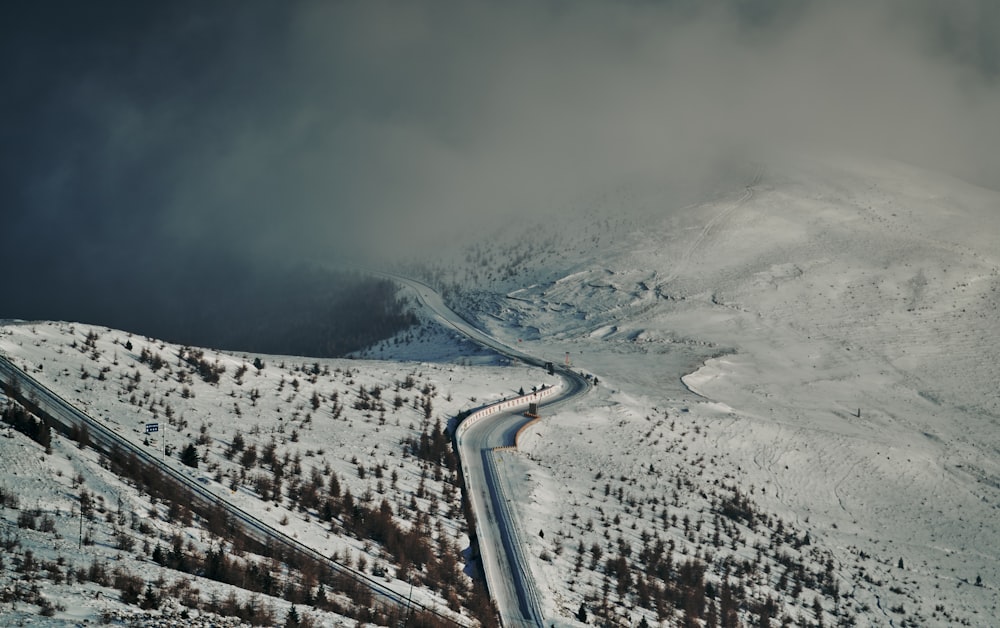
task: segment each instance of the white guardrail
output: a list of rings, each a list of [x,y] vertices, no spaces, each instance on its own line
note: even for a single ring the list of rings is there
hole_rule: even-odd
[[[528,394],[504,400],[481,408],[468,415],[459,425],[456,429],[456,438],[460,441],[465,432],[472,426],[489,417],[517,407],[528,406],[532,403],[536,403],[554,395],[561,389],[561,385],[550,385]]]
[[[486,481],[492,488],[489,495],[495,499],[495,506],[504,512],[496,514],[509,524],[500,528],[501,541],[508,554],[512,569],[519,575],[517,589],[525,596],[520,604],[523,613],[536,625],[542,625],[538,592],[535,588],[518,541],[514,518],[507,501],[506,493],[495,467],[493,450],[483,450],[484,462],[483,469],[487,476]],[[464,476],[467,482],[469,477],[468,461],[464,459],[463,436],[468,429],[486,419],[520,407],[527,407],[557,394],[564,387],[560,384],[543,387],[528,394],[500,401],[483,407],[471,413],[457,426],[455,436]],[[484,537],[483,505],[473,486],[469,485],[468,496],[477,515],[475,522],[476,533],[481,542]],[[488,569],[486,569],[487,588],[493,585]]]

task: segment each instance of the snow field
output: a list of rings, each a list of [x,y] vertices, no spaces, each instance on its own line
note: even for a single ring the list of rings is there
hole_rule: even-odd
[[[671,212],[629,235],[617,234],[589,252],[563,247],[558,265],[526,260],[517,279],[487,285],[510,294],[499,317],[480,315],[480,321],[503,339],[520,337],[525,327],[538,331],[535,352],[560,358],[566,352],[578,368],[597,374],[609,395],[576,411],[545,418],[536,429],[520,491],[538,496],[523,505],[527,529],[555,526],[563,510],[540,506],[560,496],[584,514],[602,505],[600,491],[591,498],[578,483],[606,467],[637,481],[643,465],[624,461],[657,461],[662,454],[633,440],[647,415],[696,421],[702,435],[688,431],[685,456],[663,461],[664,474],[704,456],[708,463],[695,485],[710,485],[727,472],[758,506],[803,531],[835,559],[837,577],[854,596],[848,607],[861,625],[991,625],[998,615],[1000,467],[1000,401],[994,387],[1000,376],[1000,194],[901,165],[857,160],[773,166],[743,202],[744,193]],[[552,613],[569,620],[586,589],[565,565],[536,559],[535,569],[549,585]],[[464,307],[471,317],[480,312],[471,300]],[[573,229],[564,229],[562,243],[573,240]]]
[[[21,601],[10,601],[0,605],[0,617],[10,626],[23,622],[41,626],[104,621],[105,616],[117,621],[137,621],[149,626],[162,619],[194,626],[244,625],[238,620],[182,607],[176,600],[166,600],[158,610],[143,611],[120,601],[117,589],[74,578],[76,572],[100,565],[112,576],[117,569],[139,575],[154,585],[158,594],[175,587],[207,600],[224,599],[233,594],[241,604],[254,597],[261,606],[271,608],[277,618],[284,617],[290,605],[280,598],[251,594],[236,587],[162,568],[144,554],[146,544],[167,543],[171,535],[179,532],[186,543],[201,551],[212,545],[198,527],[179,528],[164,521],[166,506],[155,504],[103,467],[98,454],[58,435],[52,435],[52,454],[20,433],[5,429],[0,439],[0,487],[18,496],[18,507],[0,507],[0,522],[4,548],[0,590],[20,593]],[[30,587],[38,586],[54,607],[52,616],[42,616],[40,606],[22,601]],[[309,616],[327,626],[353,625],[352,621],[331,613],[312,610]],[[80,492],[85,489],[94,501],[94,516],[80,518]],[[19,518],[31,510],[37,512],[36,529],[19,526]],[[29,554],[37,569],[46,571],[44,578],[25,566]],[[133,550],[121,549],[119,536],[132,539]],[[145,534],[136,528],[135,518],[150,528]],[[53,524],[49,530],[41,523],[48,518]],[[126,516],[124,525],[118,517]]]
[[[550,622],[575,626],[581,603],[591,619],[598,611],[611,623],[655,622],[665,611],[643,605],[637,586],[676,584],[680,575],[649,579],[639,571],[655,562],[642,550],[662,541],[673,566],[697,560],[721,607],[720,589],[728,580],[746,596],[739,617],[750,623],[774,600],[776,621],[853,625],[994,625],[999,609],[1000,400],[994,392],[1000,370],[1000,249],[1000,195],[898,164],[854,160],[772,166],[754,188],[677,210],[621,192],[595,201],[594,220],[575,220],[554,232],[540,229],[474,246],[438,274],[464,289],[463,311],[509,343],[600,376],[597,392],[530,427],[518,452],[499,453],[520,527]],[[201,444],[215,489],[227,493],[241,466],[222,455],[237,431],[261,449],[271,442],[308,469],[328,466],[355,495],[379,495],[374,469],[399,469],[398,487],[425,513],[433,510],[432,498],[415,499],[425,467],[403,453],[399,443],[427,427],[420,402],[428,395],[441,418],[535,383],[531,371],[458,365],[322,361],[316,381],[311,381],[313,360],[268,357],[260,374],[251,366],[239,385],[232,376],[253,357],[205,353],[226,368],[217,387],[197,379],[177,383],[176,346],[133,338],[134,352],[121,351],[129,335],[97,328],[99,352],[82,351],[86,326],[48,325],[0,327],[0,349],[89,411],[109,418],[141,443],[140,426],[172,412],[181,444],[197,440],[204,424],[209,442]],[[241,480],[235,496],[324,550],[385,563],[374,547],[327,532],[314,516],[259,500]],[[448,332],[429,332],[374,348],[365,355],[393,358],[434,354],[436,359],[478,364],[492,359],[455,342]],[[407,373],[434,395],[410,393],[397,412],[353,411],[359,388],[381,387],[385,405]],[[136,361],[138,350],[162,354],[170,369],[156,375]],[[441,533],[463,548],[463,523],[442,515]],[[447,478],[426,477],[426,489],[442,508]],[[623,591],[615,557],[627,555],[629,584]],[[442,603],[437,593],[421,589],[423,601]],[[59,502],[39,483],[36,498]],[[398,497],[392,507],[401,513],[411,500]],[[681,609],[669,609],[665,621],[680,621]],[[334,420],[333,392],[345,409]]]
[[[412,576],[400,578],[391,558],[375,543],[351,537],[313,510],[300,510],[282,496],[262,501],[256,478],[271,475],[262,465],[242,465],[242,454],[253,446],[261,457],[269,446],[286,467],[300,472],[285,473],[285,489],[318,475],[325,486],[333,477],[359,501],[376,507],[385,498],[403,529],[415,525],[420,517],[429,517],[433,545],[452,555],[459,571],[468,540],[455,474],[411,456],[411,447],[439,423],[442,428],[460,411],[538,384],[538,369],[467,366],[452,364],[371,362],[362,360],[316,360],[262,355],[263,369],[254,368],[254,357],[193,349],[186,357],[203,361],[210,380],[215,371],[219,382],[204,381],[195,367],[183,360],[181,347],[108,329],[62,323],[35,323],[3,327],[0,351],[92,416],[101,417],[133,442],[146,444],[152,453],[162,452],[162,437],[166,437],[170,463],[197,478],[212,491],[309,546],[378,577],[407,596],[414,580],[413,599],[445,610],[446,600]],[[197,470],[179,465],[177,451],[193,442],[201,460]],[[143,427],[152,421],[160,424],[160,432],[146,436]],[[240,452],[231,451],[237,432],[245,443]],[[67,509],[78,498],[69,494]],[[48,488],[37,491],[39,496],[50,494]],[[468,582],[468,576],[458,572],[459,580]],[[469,357],[457,349],[459,360]],[[133,506],[140,513],[149,509]]]

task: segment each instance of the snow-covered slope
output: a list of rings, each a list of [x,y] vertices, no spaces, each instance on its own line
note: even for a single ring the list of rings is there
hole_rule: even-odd
[[[676,209],[664,207],[660,219],[591,248],[564,246],[558,264],[542,264],[543,253],[525,259],[515,280],[485,308],[463,304],[496,333],[550,355],[564,356],[602,379],[600,398],[548,418],[535,429],[518,483],[534,499],[522,505],[527,529],[564,529],[563,545],[590,544],[596,536],[568,523],[568,517],[595,518],[604,500],[596,473],[609,470],[646,499],[671,493],[676,469],[695,469],[699,479],[685,508],[692,518],[711,511],[698,492],[728,477],[762,509],[793,524],[833,557],[842,591],[853,594],[831,617],[850,611],[860,624],[881,625],[908,620],[921,625],[994,624],[1000,584],[1000,404],[996,391],[1000,365],[1000,194],[956,180],[893,163],[839,159],[770,166],[753,186],[712,202]],[[552,612],[568,618],[594,589],[541,559],[535,568],[550,584]],[[630,535],[657,529],[648,510]],[[777,569],[760,584],[765,591],[777,585]],[[635,622],[639,612],[620,612]],[[626,595],[619,607],[635,605]],[[627,223],[628,213],[611,218]]]
[[[760,624],[760,616],[807,625],[995,625],[1000,587],[1000,443],[999,368],[1000,194],[899,164],[840,159],[768,166],[749,188],[721,192],[709,201],[677,208],[661,197],[623,189],[595,200],[584,214],[473,245],[436,269],[436,283],[462,289],[451,297],[495,334],[537,355],[571,362],[601,379],[594,393],[538,422],[523,434],[520,451],[501,451],[497,458],[544,601],[547,623],[570,625],[703,622]],[[227,492],[240,467],[223,456],[237,429],[263,447],[272,435],[291,456],[301,449],[303,465],[328,466],[355,494],[378,493],[374,470],[403,456],[398,443],[425,428],[419,393],[404,393],[405,403],[382,424],[377,410],[350,414],[362,386],[386,393],[411,374],[417,388],[432,386],[434,415],[445,419],[471,404],[534,384],[540,374],[519,368],[467,366],[492,359],[431,327],[371,348],[365,357],[436,360],[422,363],[321,361],[316,382],[313,360],[265,357],[266,368],[234,376],[253,356],[208,355],[227,367],[219,385],[178,378],[177,348],[115,332],[66,324],[5,326],[0,349],[86,408],[119,423],[141,443],[140,425],[171,413],[188,424],[179,441],[197,440],[206,424],[212,486]],[[354,538],[329,535],[295,510],[261,501],[238,482],[235,496],[259,514],[327,551],[366,557],[368,569],[386,557]],[[400,468],[395,511],[420,487],[421,463]],[[465,540],[461,522],[444,512],[440,534],[461,549]],[[144,348],[167,359],[169,370],[156,373],[136,358]],[[439,505],[449,489],[441,482],[424,479]],[[417,593],[428,603],[442,600],[430,587]],[[90,331],[97,333],[98,354],[84,344]],[[334,420],[332,392],[346,408]],[[416,503],[421,513],[434,510],[428,497]],[[320,395],[320,410],[311,410],[313,390]],[[25,460],[45,460],[37,448]]]
[[[0,326],[0,350],[8,359],[75,405],[157,456],[162,456],[165,440],[167,462],[196,478],[211,491],[312,548],[379,581],[408,598],[457,617],[460,603],[470,603],[472,567],[461,564],[470,547],[457,476],[437,450],[451,449],[440,431],[461,411],[540,383],[546,375],[539,369],[463,365],[466,361],[487,362],[487,358],[439,330],[413,330],[408,351],[415,356],[426,338],[435,356],[455,360],[432,363],[355,360],[320,360],[278,356],[249,356],[182,347],[109,329],[82,325],[38,322]],[[102,456],[55,435],[52,454],[12,430],[5,430],[10,439],[0,439],[0,490],[17,498],[17,507],[0,508],[0,521],[8,538],[20,540],[5,566],[12,570],[29,548],[37,558],[61,555],[65,569],[86,569],[90,563],[128,555],[127,568],[160,589],[186,577],[152,554],[158,544],[170,548],[175,534],[192,543],[189,556],[200,556],[218,546],[239,555],[231,540],[208,533],[204,519],[180,526],[185,510],[151,498],[131,482],[117,479]],[[126,609],[114,591],[105,590],[103,599],[73,598],[53,621]],[[370,512],[388,512],[399,534],[414,533],[404,546],[385,540],[397,532],[382,530],[376,539],[362,532],[358,511],[350,502]],[[58,522],[54,531],[19,530],[16,521],[27,508]],[[201,611],[228,595],[228,589],[202,580]],[[79,518],[82,491],[102,500],[101,515]],[[192,445],[200,458],[196,470],[182,466],[177,453]],[[95,542],[78,557],[76,528],[83,521],[83,532]],[[288,600],[264,598],[279,620],[287,614]],[[316,581],[289,574],[289,579],[316,595]],[[328,596],[343,595],[341,606],[365,603],[328,586]],[[116,547],[123,528],[134,541],[125,552]],[[335,615],[316,611],[321,622],[341,621]],[[156,422],[159,431],[147,435],[145,427]],[[253,593],[240,591],[241,604]]]

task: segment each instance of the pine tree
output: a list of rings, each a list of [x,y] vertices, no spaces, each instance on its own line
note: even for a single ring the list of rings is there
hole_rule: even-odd
[[[199,456],[194,444],[190,443],[182,450],[180,457],[180,461],[187,466],[194,468],[198,468]]]
[[[51,428],[47,419],[43,416],[37,441],[45,448],[46,454],[52,454],[51,441]]]
[[[284,623],[285,628],[297,628],[300,624],[300,619],[296,609],[293,604],[289,609],[289,610],[286,616],[285,625]]]
[[[76,439],[78,442],[78,446],[81,450],[89,446],[90,442],[89,430],[87,425],[83,423],[79,428],[75,429],[76,433]]]
[[[142,600],[140,606],[144,609],[156,609],[159,605],[159,600],[154,592],[151,584],[147,582],[147,586]]]

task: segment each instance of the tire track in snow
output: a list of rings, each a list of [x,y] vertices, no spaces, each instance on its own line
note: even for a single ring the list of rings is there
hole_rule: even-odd
[[[664,284],[674,281],[687,267],[695,252],[699,249],[714,227],[723,221],[752,198],[754,194],[753,187],[758,184],[764,173],[764,168],[761,163],[757,168],[753,179],[750,184],[746,186],[743,194],[729,207],[718,213],[707,222],[684,253],[679,262],[664,280]]]
[[[844,512],[850,514],[850,512],[846,507],[842,496],[840,490],[841,485],[846,481],[849,476],[853,475],[855,468],[860,464],[861,460],[857,459],[850,466],[841,478],[837,481],[833,487],[833,492],[836,497],[841,508]]]

